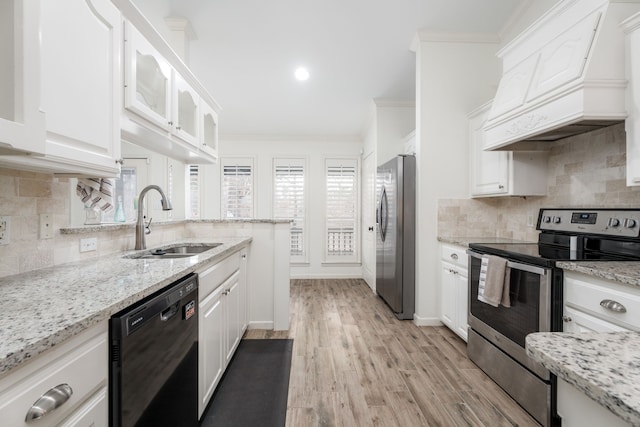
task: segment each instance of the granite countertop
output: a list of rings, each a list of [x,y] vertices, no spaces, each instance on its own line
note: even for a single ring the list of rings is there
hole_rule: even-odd
[[[624,420],[635,425],[640,425],[640,332],[592,333],[556,333],[534,333],[527,336],[526,341],[527,354],[557,376],[574,386]]]
[[[438,236],[437,240],[440,242],[445,243],[468,247],[470,243],[509,243],[507,244],[516,243],[536,243],[514,239],[507,238],[489,237],[477,237],[455,236]]]
[[[161,247],[166,247],[176,244],[223,243],[218,247],[191,257],[171,259],[133,259],[124,257],[141,251],[131,251],[52,267],[0,278],[0,375],[4,374],[24,361],[30,359],[86,329],[107,319],[112,315],[180,278],[211,263],[223,258],[251,241],[250,237],[183,239]]]
[[[587,261],[573,262],[563,261],[557,263],[557,266],[567,271],[573,271],[605,279],[614,281],[631,286],[640,286],[640,262],[636,261]]]

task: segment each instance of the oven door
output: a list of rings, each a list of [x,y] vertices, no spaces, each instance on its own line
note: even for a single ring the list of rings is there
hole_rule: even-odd
[[[469,250],[469,274],[468,278],[469,290],[469,327],[544,380],[549,380],[550,374],[542,365],[532,360],[526,355],[525,346],[525,337],[530,333],[551,331],[551,295],[552,269],[519,263],[509,260],[507,266],[511,269],[510,278],[510,289],[511,307],[507,308],[502,306],[494,307],[478,300],[478,289],[482,254]]]

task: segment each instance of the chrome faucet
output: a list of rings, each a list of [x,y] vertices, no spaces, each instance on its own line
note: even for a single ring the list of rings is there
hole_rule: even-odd
[[[149,190],[156,189],[160,194],[162,199],[161,200],[162,210],[167,211],[172,209],[171,203],[159,186],[155,185],[147,185],[140,193],[138,200],[138,207],[136,229],[136,237],[135,250],[146,249],[145,235],[150,233],[150,229],[151,217],[149,221],[145,226],[144,215],[144,197]]]

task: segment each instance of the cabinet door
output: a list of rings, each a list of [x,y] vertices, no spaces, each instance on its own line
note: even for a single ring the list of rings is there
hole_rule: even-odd
[[[484,135],[483,128],[486,122],[489,110],[490,104],[485,104],[470,116],[469,124],[470,174],[471,181],[470,186],[472,196],[482,196],[508,193],[509,174],[509,152],[501,151],[484,151]]]
[[[456,319],[456,289],[457,283],[456,272],[453,266],[445,262],[441,262],[441,319],[444,324],[451,329],[455,329]]]
[[[455,331],[466,343],[468,333],[467,329],[468,315],[468,287],[466,270],[458,270],[456,277],[456,314]]]
[[[224,302],[226,319],[226,338],[225,351],[226,349],[225,365],[229,363],[241,338],[242,334],[240,319],[240,304],[239,270],[223,284],[225,298]]]
[[[40,102],[40,73],[41,69],[39,51],[39,34],[40,0],[11,0],[0,2],[0,26],[2,33],[0,40],[0,52],[4,52],[0,65],[0,150],[6,147],[33,153],[45,154],[45,121],[43,113],[39,110]]]
[[[201,148],[204,152],[217,159],[218,155],[218,115],[210,105],[203,101],[201,101],[201,139],[202,143]]]
[[[171,127],[170,92],[170,87],[172,68],[168,62],[134,26],[126,21],[125,26],[125,108],[158,127],[162,130],[169,132]]]
[[[108,427],[108,405],[107,388],[105,387],[101,389],[78,409],[68,419],[61,423],[58,427]]]
[[[199,412],[199,417],[203,413],[222,375],[224,366],[223,346],[224,342],[224,311],[222,303],[222,287],[219,287],[201,300],[199,307],[199,400],[198,404]],[[200,281],[202,282],[207,280],[205,275],[200,275]]]
[[[241,251],[241,258],[239,284],[239,309],[240,333],[240,338],[248,326],[248,289],[247,276],[248,252],[246,248]]]
[[[192,87],[183,79],[181,75],[174,70],[173,74],[172,109],[172,122],[173,126],[172,130],[173,134],[192,145],[196,147],[200,148],[200,113],[199,109],[200,103],[200,97]]]
[[[88,164],[112,173],[119,173],[119,165],[115,162],[120,156],[121,71],[120,67],[122,26],[120,11],[108,0],[67,1],[62,8],[57,2],[43,1],[41,17],[42,107],[46,115],[46,154],[51,157],[69,160],[69,164]]]

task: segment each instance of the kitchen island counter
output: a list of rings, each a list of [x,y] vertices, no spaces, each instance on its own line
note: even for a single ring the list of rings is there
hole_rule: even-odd
[[[61,343],[84,330],[109,318],[115,313],[151,294],[176,280],[209,264],[220,260],[251,242],[251,237],[217,237],[204,239],[182,239],[171,244],[222,243],[218,247],[191,257],[172,259],[133,259],[124,257],[141,251],[130,251],[77,262],[70,263],[0,278],[0,375],[4,375],[22,363]]]
[[[636,261],[582,261],[578,262],[568,261],[558,261],[557,266],[567,271],[573,271],[600,278],[615,281],[628,286],[640,287],[640,262]]]

